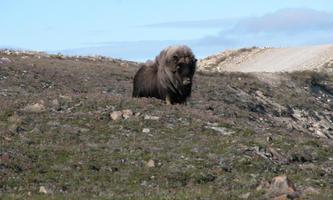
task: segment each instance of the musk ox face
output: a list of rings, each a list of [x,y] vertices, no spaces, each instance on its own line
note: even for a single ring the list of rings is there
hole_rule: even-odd
[[[186,46],[173,46],[162,50],[160,54],[155,58],[155,61],[144,64],[139,70],[134,77],[133,94],[134,97],[153,97],[158,98],[164,100],[169,104],[178,103],[184,103],[191,93],[192,81],[195,72],[196,66],[196,59],[192,52],[190,48]]]

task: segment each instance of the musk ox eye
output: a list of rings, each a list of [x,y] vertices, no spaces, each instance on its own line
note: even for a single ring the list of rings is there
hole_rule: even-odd
[[[176,62],[180,61],[179,60],[179,57],[177,55],[173,55],[172,59],[173,58],[172,60]]]

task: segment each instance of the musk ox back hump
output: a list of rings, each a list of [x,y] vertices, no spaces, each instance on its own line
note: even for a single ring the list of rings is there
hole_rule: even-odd
[[[157,66],[152,63],[145,63],[147,64],[143,64],[136,74],[134,78],[133,85],[133,97],[153,97],[164,100],[166,95],[162,93],[162,88],[158,88],[159,84],[158,85],[157,74]]]

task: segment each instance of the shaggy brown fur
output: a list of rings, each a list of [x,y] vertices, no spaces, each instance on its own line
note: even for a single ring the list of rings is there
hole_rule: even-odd
[[[191,94],[192,81],[196,66],[196,61],[197,61],[190,48],[186,46],[171,46],[161,51],[154,61],[150,61],[142,65],[134,77],[133,88],[133,97],[154,97],[159,99],[166,100],[167,104],[182,103],[186,102],[186,100]]]

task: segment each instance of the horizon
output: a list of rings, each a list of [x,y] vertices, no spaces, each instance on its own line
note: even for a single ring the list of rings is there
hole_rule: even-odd
[[[327,44],[333,44],[333,2],[321,0],[315,2],[303,0],[296,0],[289,2],[256,0],[249,2],[238,0],[232,2],[212,0],[203,2],[197,0],[177,2],[173,0],[156,2],[147,0],[139,2],[133,2],[126,0],[102,0],[97,3],[85,1],[74,0],[69,2],[62,0],[55,2],[45,2],[41,0],[24,1],[12,0],[14,1],[4,0],[0,5],[0,26],[2,30],[0,34],[0,48],[21,49],[35,51],[41,51],[49,53],[61,53],[65,55],[99,55],[135,61],[141,61],[152,59],[164,48],[171,45],[182,44],[190,46],[199,59],[222,51],[226,49],[233,49],[256,46],[261,47],[290,47]]]

